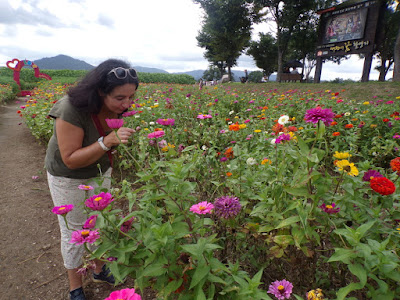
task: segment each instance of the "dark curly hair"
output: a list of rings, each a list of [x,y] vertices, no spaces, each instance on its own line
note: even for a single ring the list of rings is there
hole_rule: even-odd
[[[100,64],[95,68],[88,72],[87,75],[74,86],[69,89],[67,93],[69,97],[71,104],[80,110],[85,112],[97,114],[100,112],[103,104],[103,99],[100,95],[100,92],[106,94],[111,93],[114,88],[128,83],[136,85],[136,90],[139,86],[139,82],[138,78],[132,78],[131,76],[127,76],[123,79],[118,79],[113,73],[109,74],[110,71],[115,68],[120,67],[127,69],[130,68],[129,64],[121,60],[115,59],[108,59]]]

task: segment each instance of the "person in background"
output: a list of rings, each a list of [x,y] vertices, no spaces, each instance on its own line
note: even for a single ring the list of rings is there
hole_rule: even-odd
[[[126,143],[135,130],[125,127],[120,127],[116,132],[110,129],[105,120],[120,118],[122,113],[128,109],[139,85],[137,72],[125,62],[117,59],[110,59],[103,62],[93,69],[79,82],[67,91],[67,95],[55,103],[48,115],[54,119],[54,130],[46,151],[45,164],[50,192],[54,205],[59,206],[73,204],[75,208],[67,214],[68,226],[59,214],[58,218],[61,235],[61,249],[64,265],[67,270],[71,300],[86,300],[82,285],[82,276],[77,272],[82,263],[82,258],[84,254],[84,246],[70,243],[72,231],[82,230],[84,224],[88,217],[83,208],[85,197],[94,195],[93,189],[87,191],[77,188],[81,185],[98,187],[94,178],[102,177],[103,181],[102,187],[110,188],[111,182],[112,161],[111,148],[122,143]],[[115,279],[104,263],[96,260],[93,272],[93,281],[104,282],[114,285]]]
[[[292,68],[292,71],[289,73],[294,74],[299,74],[299,71],[298,73],[297,68]]]

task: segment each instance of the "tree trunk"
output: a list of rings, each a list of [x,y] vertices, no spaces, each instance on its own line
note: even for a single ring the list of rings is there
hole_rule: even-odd
[[[400,82],[400,28],[399,28],[394,49],[394,64],[393,77],[393,81]]]
[[[277,77],[276,81],[279,82],[281,81],[281,75],[283,71],[283,53],[278,45],[278,68]]]
[[[385,60],[381,58],[381,66],[379,68],[379,76],[378,81],[383,82],[385,81],[386,72],[385,71],[386,67],[385,64],[386,66],[386,61]]]
[[[231,67],[232,66],[228,65],[228,71],[229,81],[232,81],[232,78]]]

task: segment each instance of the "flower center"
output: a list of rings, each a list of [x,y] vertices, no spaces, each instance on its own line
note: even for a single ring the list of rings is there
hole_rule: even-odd
[[[285,289],[284,286],[280,285],[279,284],[278,288],[277,288],[280,293],[283,293]]]
[[[202,211],[206,209],[206,207],[204,206],[199,206],[199,210]]]
[[[346,166],[343,167],[343,168],[346,172],[350,172],[351,171],[351,167],[348,165]]]
[[[102,197],[97,197],[93,200],[98,202],[102,200]]]
[[[59,208],[60,212],[61,210],[65,210],[67,208],[63,207],[61,207]]]
[[[88,237],[90,232],[87,230],[85,230],[81,232],[81,236],[84,238]]]
[[[331,209],[333,208],[332,205],[326,205],[326,208]]]

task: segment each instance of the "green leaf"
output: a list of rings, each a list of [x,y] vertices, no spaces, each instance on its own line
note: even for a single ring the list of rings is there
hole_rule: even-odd
[[[154,263],[156,264],[151,264],[147,267],[144,270],[142,275],[145,276],[151,277],[155,277],[163,275],[167,270],[168,269],[164,268],[164,264],[160,263]]]
[[[164,288],[163,292],[165,296],[166,296],[175,291],[182,285],[183,279],[181,278],[178,280],[174,280],[168,283],[168,285]]]
[[[328,262],[332,262],[337,261],[343,262],[347,264],[349,263],[350,258],[356,257],[357,256],[354,250],[347,249],[341,248],[335,248],[335,253],[329,258]]]
[[[348,267],[351,273],[355,275],[360,280],[360,284],[363,286],[360,288],[364,287],[367,281],[367,273],[365,268],[359,264],[349,264]]]
[[[199,265],[195,270],[189,289],[191,289],[195,286],[209,273],[211,268],[210,267],[209,265]]]
[[[290,217],[284,220],[276,227],[274,228],[277,229],[288,226],[294,223],[296,223],[300,221],[300,217],[298,216],[294,216]]]
[[[289,188],[284,188],[284,191],[292,195],[296,196],[300,196],[307,197],[309,194],[308,190],[306,186],[302,186],[304,187],[293,188],[287,187]]]

